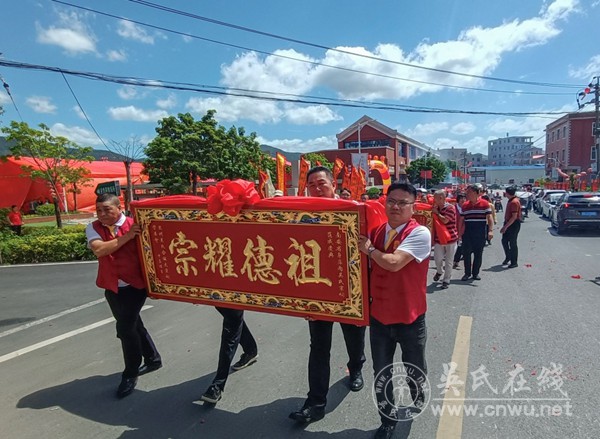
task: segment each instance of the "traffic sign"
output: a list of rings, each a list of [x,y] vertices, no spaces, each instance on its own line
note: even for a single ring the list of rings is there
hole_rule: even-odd
[[[120,182],[118,180],[112,181],[98,184],[95,190],[95,194],[98,196],[102,194],[106,194],[108,193],[116,195],[116,196],[120,196],[121,194]]]

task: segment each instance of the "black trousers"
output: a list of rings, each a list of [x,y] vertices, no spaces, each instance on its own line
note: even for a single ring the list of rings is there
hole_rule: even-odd
[[[119,287],[117,294],[109,290],[105,290],[105,296],[116,322],[117,337],[121,340],[125,368],[122,374],[122,378],[132,378],[138,376],[138,370],[141,364],[143,358],[146,363],[160,362],[161,358],[150,335],[144,326],[140,313],[141,309],[145,302],[147,294],[145,289],[137,289],[128,285],[127,287]]]
[[[510,261],[511,264],[517,264],[518,256],[518,252],[517,239],[520,229],[521,225],[520,221],[516,221],[509,227],[508,227],[503,235],[501,240],[505,255],[505,259]]]
[[[11,225],[10,227],[11,229],[16,235],[21,236],[22,234],[22,226],[20,225]]]
[[[314,320],[316,321],[309,321],[310,341],[310,350],[308,368],[309,390],[306,405],[325,405],[327,402],[327,394],[329,389],[330,375],[330,355],[332,340],[333,322]],[[366,328],[348,324],[340,324],[343,334],[349,359],[347,366],[351,376],[361,371],[364,363],[366,359],[364,354],[365,336]]]
[[[384,325],[372,317],[370,323],[370,340],[375,380],[374,384],[376,397],[382,423],[387,424],[395,423],[396,417],[394,409],[396,403],[394,393],[394,385],[404,385],[396,381],[394,374],[395,368],[393,366],[396,347],[399,343],[402,353],[401,357],[406,375],[406,382],[411,395],[406,395],[407,399],[402,399],[399,404],[405,403],[410,404],[408,398],[415,394],[425,382],[427,371],[425,352],[427,336],[425,314],[423,314],[410,324],[396,324]]]
[[[462,244],[462,242],[461,241],[461,245],[458,245],[455,253],[454,256],[453,262],[456,263],[458,263],[461,259],[463,255]]]
[[[470,276],[476,276],[479,274],[482,263],[482,257],[486,241],[486,236],[483,232],[481,233],[468,235],[466,232],[463,236],[463,241],[462,245],[463,249],[464,267],[465,275]]]
[[[255,340],[245,322],[243,316],[243,311],[235,309],[219,307],[215,307],[218,312],[223,316],[223,322],[218,364],[216,376],[213,380],[213,384],[217,385],[222,390],[224,390],[232,362],[237,349],[238,345],[242,346],[244,353],[251,355],[256,355],[258,347]]]

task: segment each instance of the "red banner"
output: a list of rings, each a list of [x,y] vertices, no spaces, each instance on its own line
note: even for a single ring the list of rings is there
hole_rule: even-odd
[[[285,180],[285,172],[286,160],[285,156],[280,153],[276,153],[277,180],[277,185],[276,189],[281,190],[284,194],[286,193]]]
[[[259,177],[258,192],[262,199],[267,197],[266,190],[266,184],[269,177],[267,173],[263,171],[259,170]]]
[[[343,161],[339,158],[336,158],[334,162],[333,170],[332,171],[334,179],[337,182],[338,177],[340,172],[345,169],[345,165]]]
[[[420,173],[421,178],[427,179],[431,179],[432,177],[432,171],[430,170],[421,170]]]
[[[309,162],[302,157],[299,164],[298,191],[298,196],[305,196],[306,184],[307,176],[310,166]]]
[[[382,210],[369,209],[364,205],[343,200],[306,198],[275,198],[260,200],[233,217],[224,213],[210,214],[204,199],[190,196],[175,196],[131,203],[135,218],[142,228],[140,247],[150,297],[314,318],[363,325],[368,324],[367,260],[358,250],[358,238],[385,220]]]

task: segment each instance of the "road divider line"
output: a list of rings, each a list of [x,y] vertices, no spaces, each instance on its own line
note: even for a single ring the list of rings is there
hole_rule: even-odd
[[[0,356],[0,363],[2,363],[9,360],[31,352],[72,337],[99,327],[112,322],[116,320],[111,317],[83,327],[49,339],[32,345],[22,349],[17,350],[7,354]],[[154,307],[151,305],[147,305],[142,308],[142,311]]]
[[[447,389],[441,410],[436,439],[460,439],[462,435],[463,414],[463,410],[454,411],[451,407],[449,411],[448,406],[460,406],[464,405],[465,393],[467,378],[471,331],[473,318],[469,316],[460,316],[456,334],[455,343],[451,361],[456,364],[455,373],[458,379],[452,382],[452,388],[458,391],[458,395],[454,392]]]
[[[34,326],[39,325],[58,318],[84,309],[95,305],[101,303],[105,301],[104,299],[100,299],[72,308],[50,316],[31,322],[30,322],[0,333],[0,338],[7,336],[12,334],[29,328]]]

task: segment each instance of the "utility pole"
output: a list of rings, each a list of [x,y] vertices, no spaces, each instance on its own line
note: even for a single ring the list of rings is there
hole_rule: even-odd
[[[595,120],[594,131],[593,131],[595,143],[596,155],[596,169],[597,179],[600,178],[600,114],[600,76],[595,76],[596,82],[594,86],[595,98]],[[593,78],[592,81],[593,84]]]

